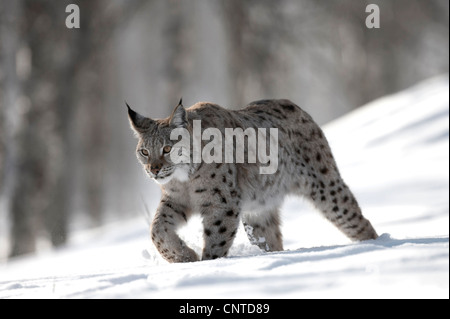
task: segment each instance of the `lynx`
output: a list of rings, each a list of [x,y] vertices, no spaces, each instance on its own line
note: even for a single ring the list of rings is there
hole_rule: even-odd
[[[369,221],[365,219],[354,196],[341,177],[327,141],[321,129],[306,112],[289,100],[264,100],[252,102],[241,110],[227,110],[215,104],[202,102],[185,109],[181,101],[168,118],[154,120],[143,116],[134,111],[127,105],[130,124],[138,139],[136,155],[148,176],[161,185],[162,197],[151,226],[151,238],[163,258],[170,262],[193,262],[201,259],[177,234],[177,229],[188,221],[193,214],[198,213],[202,216],[204,245],[201,260],[215,259],[226,256],[232,244],[241,219],[250,242],[267,251],[283,251],[282,235],[280,229],[280,207],[286,195],[291,194],[307,197],[323,215],[341,231],[352,240],[365,240],[377,238],[377,234]],[[213,141],[201,138],[193,131],[195,121],[201,121],[202,133],[209,128],[216,128],[224,136],[227,128],[260,129],[276,128],[278,134],[276,171],[272,174],[261,174],[260,168],[274,164],[257,160],[253,164],[248,161],[231,163],[224,160],[225,154],[213,161],[194,161],[194,148],[196,143],[204,147]],[[176,129],[182,129],[190,133],[190,140],[182,142],[179,138],[175,140],[170,135]],[[244,154],[248,159],[253,145],[244,145]],[[267,134],[257,139],[270,142],[271,137]],[[184,155],[184,161],[175,161],[174,157]],[[266,143],[265,152],[274,147]],[[237,151],[238,146],[234,145],[232,149]]]

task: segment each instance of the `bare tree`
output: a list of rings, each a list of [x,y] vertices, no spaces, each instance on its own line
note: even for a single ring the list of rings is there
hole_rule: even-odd
[[[58,86],[63,81],[70,86],[70,77],[63,77],[70,65],[69,51],[59,49],[66,43],[57,19],[64,10],[62,1],[57,4],[46,1],[25,1],[23,3],[23,14],[17,18],[21,23],[21,48],[24,61],[18,61],[17,66],[28,64],[26,74],[22,75],[23,96],[20,98],[27,103],[21,110],[15,110],[15,116],[24,116],[17,137],[9,147],[17,149],[17,155],[14,160],[17,170],[11,194],[12,241],[11,256],[34,252],[36,237],[45,229],[54,246],[65,242],[67,235],[67,212],[64,199],[66,195],[65,183],[62,183],[63,169],[67,146],[64,139],[64,125],[70,115],[71,104],[66,102],[64,90]],[[63,106],[64,112],[60,111]]]
[[[232,103],[236,107],[241,107],[252,98],[273,98],[283,91],[279,84],[285,69],[283,62],[282,45],[289,37],[288,28],[280,10],[280,3],[273,1],[253,1],[225,0],[220,2],[225,17],[229,57],[229,61],[231,76],[231,94],[234,98]]]
[[[381,11],[381,29],[370,29],[365,26],[366,7],[372,1],[303,1],[291,0],[269,1],[246,1],[224,0],[220,2],[228,38],[231,91],[236,107],[252,98],[257,98],[284,96],[299,101],[320,122],[325,122],[376,98],[405,88],[422,79],[448,71],[448,2],[440,0],[426,1],[417,0],[377,1]]]
[[[14,198],[10,199],[17,191],[21,185],[18,179],[22,167],[20,162],[22,155],[22,151],[18,145],[19,142],[25,134],[26,115],[24,111],[28,109],[28,101],[24,95],[24,86],[17,72],[18,63],[17,59],[20,49],[23,45],[21,38],[20,26],[24,4],[22,0],[1,3],[0,11],[1,17],[0,22],[2,43],[1,52],[1,63],[3,72],[2,77],[2,85],[3,97],[1,102],[4,124],[2,133],[5,147],[4,152],[4,164],[5,170],[2,190],[5,194],[8,200],[7,204],[17,211],[11,216],[13,224],[12,229],[13,243],[12,253],[16,254],[34,251],[35,245],[35,237],[36,229],[32,218],[25,208],[15,202]]]
[[[117,31],[124,27],[130,19],[144,4],[144,0],[125,1],[113,3],[104,0],[94,1],[86,0],[80,3],[80,9],[83,13],[81,24],[77,59],[73,61],[77,68],[75,87],[79,88],[78,97],[74,97],[77,102],[77,107],[83,111],[83,121],[79,126],[82,146],[80,150],[83,154],[84,195],[86,200],[86,210],[91,219],[92,225],[99,226],[103,221],[105,174],[108,170],[105,166],[107,150],[110,144],[115,143],[110,137],[108,122],[107,89],[107,68],[112,58],[108,49],[109,42]]]

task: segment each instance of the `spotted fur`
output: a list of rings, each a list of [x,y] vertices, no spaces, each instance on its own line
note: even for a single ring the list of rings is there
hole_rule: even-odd
[[[180,103],[169,118],[154,121],[128,109],[131,126],[139,139],[136,154],[146,173],[161,185],[162,198],[151,226],[151,237],[160,254],[169,262],[190,262],[199,260],[199,256],[180,239],[176,232],[179,227],[187,222],[193,213],[198,213],[203,217],[204,234],[204,246],[201,260],[215,259],[226,256],[235,237],[240,220],[242,221],[250,241],[265,251],[278,251],[283,249],[279,209],[286,194],[294,194],[308,198],[323,215],[348,237],[353,240],[375,239],[377,235],[369,220],[365,219],[354,196],[341,177],[324,133],[308,114],[289,100],[263,100],[252,102],[243,109],[232,111],[210,103],[198,103],[187,109]],[[279,141],[278,152],[278,170],[273,174],[259,174],[260,163],[196,163],[174,164],[164,150],[166,146],[171,146],[171,152],[178,151],[175,147],[176,142],[169,139],[172,129],[182,127],[192,131],[193,120],[201,120],[203,130],[209,127],[219,128],[223,134],[225,128],[278,128]]]

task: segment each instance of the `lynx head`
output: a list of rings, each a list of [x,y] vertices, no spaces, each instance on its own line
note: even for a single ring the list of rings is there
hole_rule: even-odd
[[[127,103],[128,115],[131,127],[138,139],[136,154],[138,160],[142,165],[147,175],[160,184],[164,184],[170,181],[174,177],[181,181],[186,181],[188,177],[189,166],[182,163],[175,163],[170,155],[174,152],[181,153],[181,149],[177,141],[172,141],[170,137],[172,130],[176,128],[187,128],[188,124],[187,117],[187,113],[182,104],[182,99],[180,102],[168,118],[159,120],[155,120],[145,117],[134,111],[133,111]]]

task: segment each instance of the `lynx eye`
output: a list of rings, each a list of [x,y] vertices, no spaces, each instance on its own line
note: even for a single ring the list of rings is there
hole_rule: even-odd
[[[170,152],[172,148],[171,146],[167,145],[163,148],[163,153],[165,154],[170,153]]]
[[[140,152],[144,157],[148,157],[149,156],[149,152],[145,149],[141,149]]]

